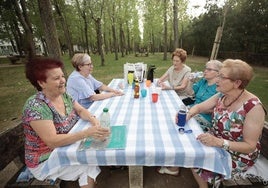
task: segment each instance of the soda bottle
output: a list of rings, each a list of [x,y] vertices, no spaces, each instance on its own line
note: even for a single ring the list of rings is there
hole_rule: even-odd
[[[110,118],[109,109],[108,108],[104,108],[103,111],[100,116],[100,122],[101,126],[106,128],[110,128]]]
[[[139,98],[140,89],[139,84],[137,80],[135,80],[134,94],[134,98]]]

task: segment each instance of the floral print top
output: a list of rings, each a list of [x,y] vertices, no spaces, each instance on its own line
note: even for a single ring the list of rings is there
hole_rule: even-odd
[[[62,115],[58,113],[50,101],[45,96],[42,92],[38,92],[38,93],[30,97],[26,102],[23,109],[22,122],[24,128],[25,142],[25,163],[28,167],[32,168],[36,167],[41,163],[47,160],[53,150],[46,145],[32,128],[30,125],[30,121],[41,120],[49,120],[53,121],[56,129],[57,134],[65,134],[69,132],[79,118],[73,108],[73,104],[74,100],[67,94],[63,94],[62,97],[65,105],[66,115]]]
[[[213,115],[213,121],[214,125],[211,131],[217,137],[232,141],[239,142],[243,142],[243,128],[246,115],[254,106],[262,102],[257,98],[252,98],[247,101],[236,111],[229,111],[224,107],[223,102],[223,97],[221,97],[218,102],[218,103],[214,109]],[[246,171],[248,168],[254,164],[260,152],[260,144],[258,141],[255,151],[251,153],[247,154],[242,153],[229,150],[228,152],[231,154],[232,162],[232,175]]]

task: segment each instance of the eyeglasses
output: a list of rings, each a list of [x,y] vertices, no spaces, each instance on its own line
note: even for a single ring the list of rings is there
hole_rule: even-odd
[[[220,74],[216,76],[218,77],[217,78],[220,80],[224,80],[228,79],[233,81],[233,79],[229,77],[225,77],[224,75]]]
[[[210,71],[214,71],[218,72],[218,70],[216,69],[209,68],[205,67],[205,70]]]
[[[83,66],[93,66],[93,63],[86,63],[88,64],[83,64]]]

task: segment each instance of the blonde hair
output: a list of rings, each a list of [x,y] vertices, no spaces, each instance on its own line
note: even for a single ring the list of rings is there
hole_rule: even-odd
[[[225,68],[229,70],[229,72],[228,77],[233,80],[241,80],[242,82],[239,87],[240,89],[244,89],[248,85],[251,80],[253,76],[253,70],[251,66],[247,63],[239,59],[226,59],[223,63],[223,67],[221,68]]]
[[[183,63],[185,63],[187,56],[187,52],[181,48],[176,48],[174,52],[172,54],[172,60],[174,56],[178,56],[182,62]]]
[[[71,61],[72,64],[74,68],[78,71],[79,71],[79,65],[85,65],[83,64],[89,61],[91,61],[91,58],[88,54],[84,53],[78,53],[74,55]]]

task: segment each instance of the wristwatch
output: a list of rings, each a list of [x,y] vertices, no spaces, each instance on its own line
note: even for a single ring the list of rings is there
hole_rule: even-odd
[[[229,146],[229,141],[224,139],[223,140],[222,148],[226,150],[229,150],[230,144]]]

